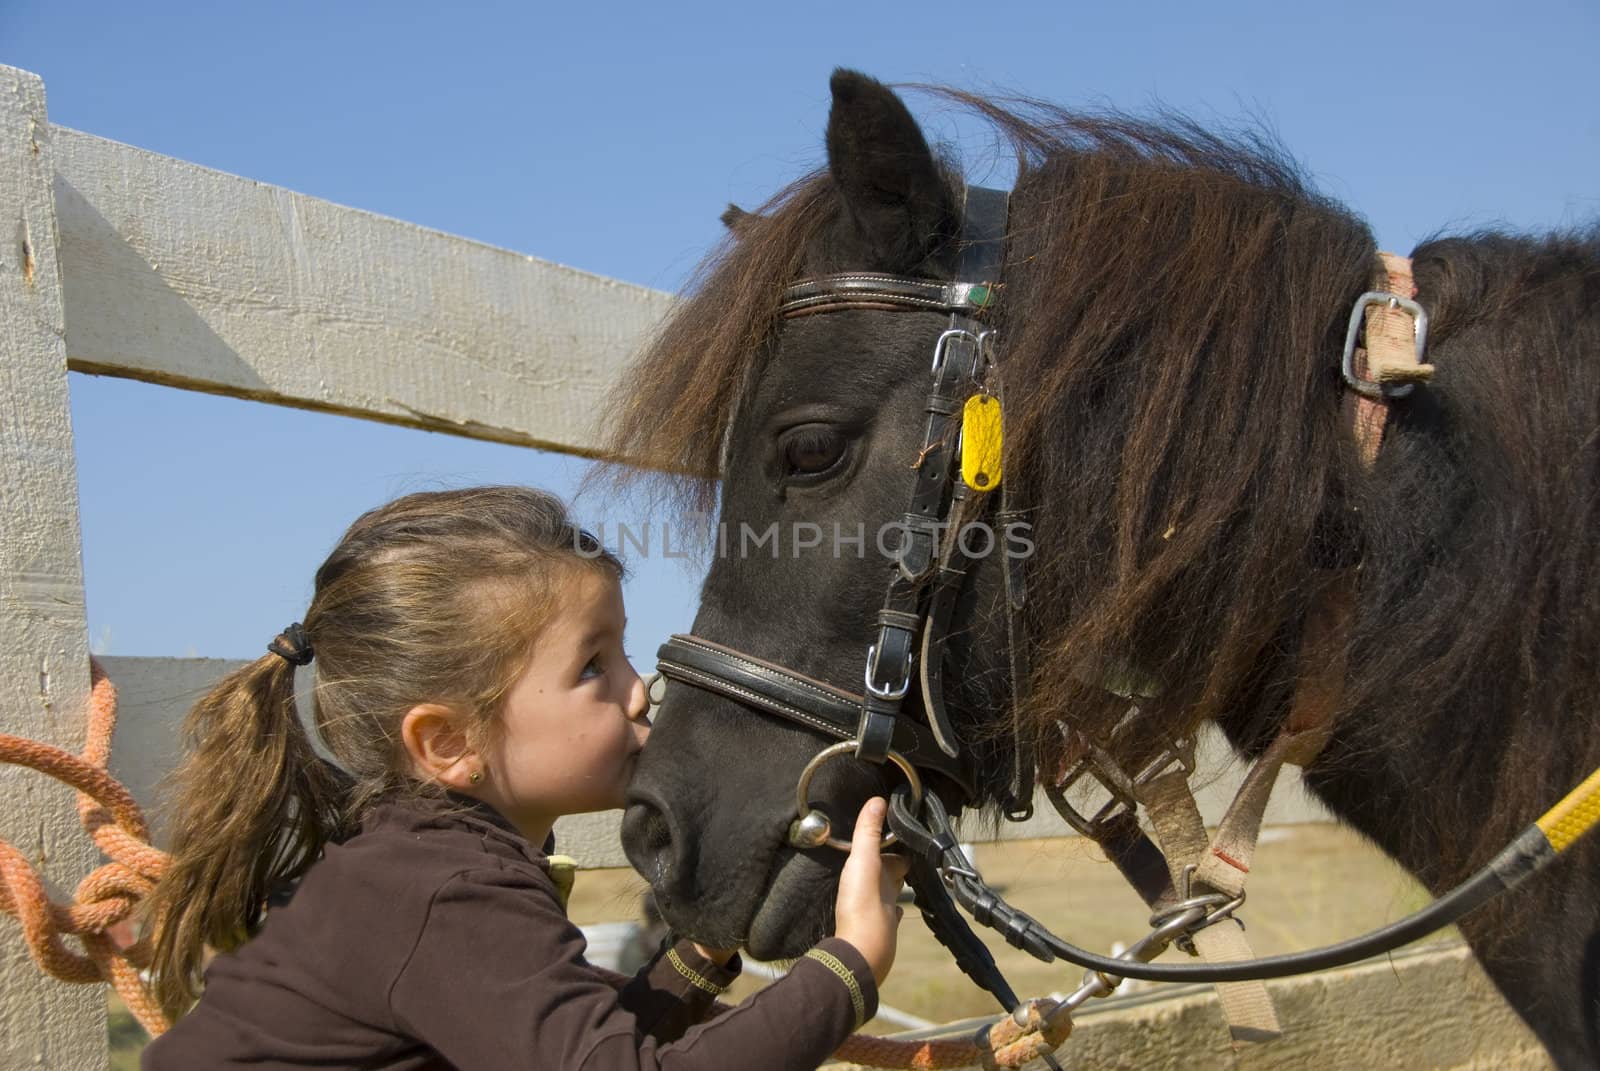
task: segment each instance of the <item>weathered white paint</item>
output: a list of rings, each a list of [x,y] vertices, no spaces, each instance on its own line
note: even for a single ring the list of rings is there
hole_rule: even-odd
[[[1200,986],[1166,987],[1134,1000],[1111,999],[1088,1005],[1057,1056],[1066,1067],[1152,1071],[1273,1071],[1280,1068],[1455,1069],[1462,1071],[1544,1071],[1552,1066],[1549,1057],[1488,981],[1464,945],[1454,943],[1409,949],[1345,969],[1269,982],[1284,1030],[1282,1038],[1233,1051],[1213,988]],[[982,1022],[976,1020],[902,1036],[969,1036]],[[1043,1071],[1043,1062],[1028,1063],[1026,1071]],[[840,1071],[854,1065],[833,1064]]]
[[[74,370],[122,376],[227,395],[342,413],[470,437],[591,455],[596,449],[594,415],[628,358],[670,306],[668,295],[200,167],[72,130],[55,129],[55,168],[69,363]]]
[[[69,417],[61,287],[52,192],[54,153],[42,82],[34,75],[0,65],[0,518],[0,730],[76,750],[82,747],[88,679],[87,640],[78,525],[76,473]],[[101,987],[68,985],[43,976],[26,954],[16,921],[0,915],[0,1068],[92,1069],[106,1066],[105,990]],[[97,851],[78,823],[70,789],[21,767],[0,766],[0,835],[28,855],[62,896],[97,863]]]

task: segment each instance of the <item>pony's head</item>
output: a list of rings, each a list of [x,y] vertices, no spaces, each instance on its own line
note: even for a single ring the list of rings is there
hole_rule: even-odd
[[[1103,731],[1126,709],[1109,677],[1161,681],[1151,716],[1194,721],[1226,708],[1269,709],[1284,693],[1262,651],[1291,640],[1304,589],[1274,579],[1305,568],[1328,508],[1337,372],[1310,345],[1336,349],[1346,295],[1360,292],[1373,248],[1363,228],[1308,196],[1269,148],[1234,146],[1186,126],[1055,114],[1053,126],[1034,124],[968,95],[950,94],[986,116],[1016,144],[1020,162],[1000,298],[986,324],[998,330],[1006,411],[1004,476],[1031,526],[1021,542],[996,527],[973,541],[974,558],[955,600],[938,674],[969,777],[925,773],[946,802],[981,807],[1003,801],[1019,745],[1048,766],[1066,758],[1075,732]],[[783,305],[795,281],[853,271],[948,281],[961,247],[964,187],[893,91],[844,70],[833,75],[826,170],[801,180],[756,213],[729,210],[727,242],[642,360],[614,422],[613,451],[676,474],[688,512],[720,520],[693,633],[830,686],[858,693],[924,442],[935,343],[951,321],[949,311],[855,306],[804,316]],[[842,853],[791,847],[797,780],[829,737],[678,680],[668,685],[624,821],[624,844],[671,926],[712,944],[741,943],[762,959],[796,956],[827,930]],[[806,800],[828,813],[840,836],[863,800],[900,780],[894,767],[836,760],[818,769]],[[1030,551],[1024,630],[1034,666],[1021,723],[1013,723],[1003,555]],[[1294,262],[1313,292],[1304,307],[1264,309],[1263,280]],[[1266,529],[1244,524],[1244,512],[1267,495],[1285,507]],[[1195,606],[1230,608],[1197,624]],[[915,681],[904,710],[923,709]],[[1273,410],[1294,408],[1293,432]],[[1293,337],[1306,349],[1278,359]]]

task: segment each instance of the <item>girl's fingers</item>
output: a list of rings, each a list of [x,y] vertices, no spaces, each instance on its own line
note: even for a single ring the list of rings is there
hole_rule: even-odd
[[[869,859],[875,858],[880,854],[882,838],[882,826],[886,811],[886,799],[876,796],[867,800],[859,813],[852,836],[852,854],[862,853],[863,857]]]

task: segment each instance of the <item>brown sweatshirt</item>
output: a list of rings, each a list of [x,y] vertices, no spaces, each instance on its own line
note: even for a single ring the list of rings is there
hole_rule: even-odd
[[[215,958],[206,970],[204,994],[192,1011],[143,1051],[143,1071],[193,1071],[216,1068],[418,1071],[619,1071],[623,1069],[811,1071],[876,1009],[876,989],[868,964],[849,943],[831,937],[794,965],[790,973],[730,1012],[695,1026],[736,973],[701,957],[686,940],[665,951],[625,984],[585,962],[583,935],[567,918],[543,853],[485,804],[448,814],[419,802],[388,802],[373,809],[355,837],[326,849],[285,906],[272,910],[258,935],[238,950]]]

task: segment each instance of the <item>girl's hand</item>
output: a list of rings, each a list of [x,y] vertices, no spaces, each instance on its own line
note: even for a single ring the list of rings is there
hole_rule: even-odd
[[[884,797],[873,797],[865,803],[856,821],[849,856],[842,871],[836,901],[836,935],[850,942],[868,962],[877,983],[881,985],[889,974],[896,952],[897,930],[903,911],[896,903],[909,864],[902,857],[881,855],[882,828],[887,806]]]
[[[714,962],[719,966],[725,966],[737,952],[738,948],[724,949],[715,949],[707,947],[693,941],[693,946],[700,955]]]

